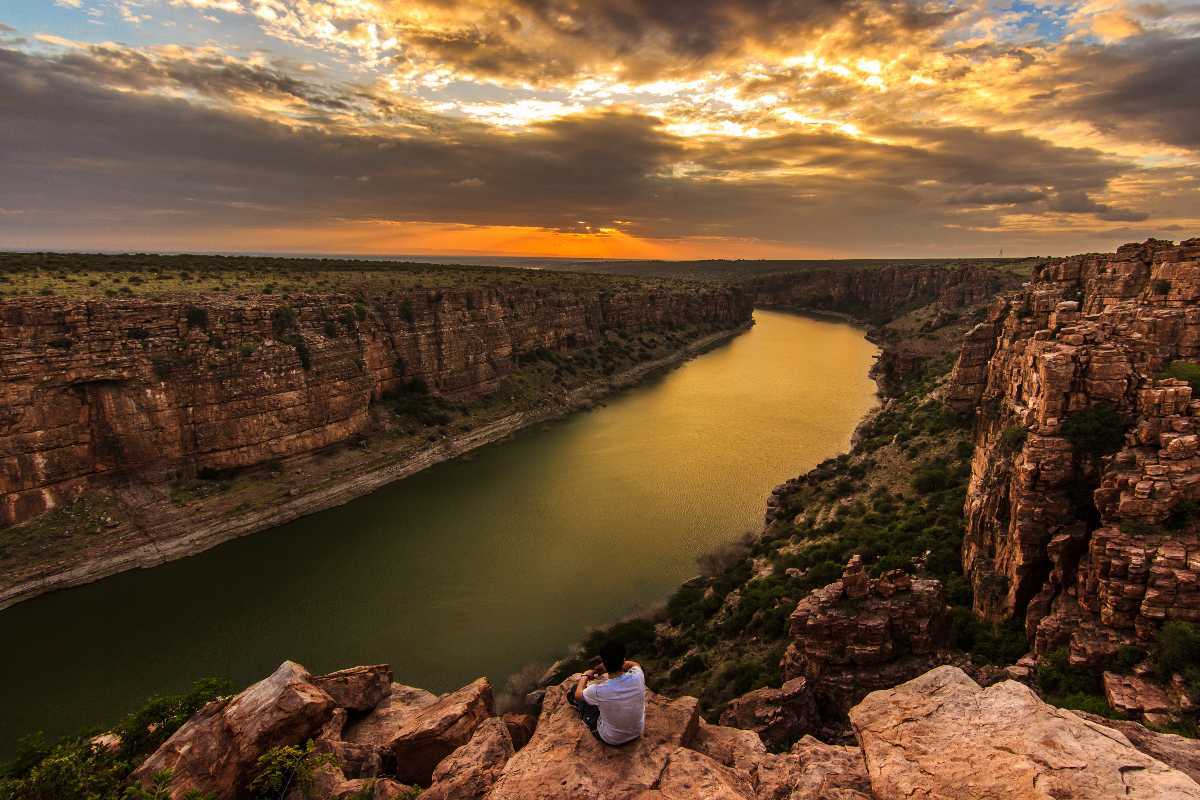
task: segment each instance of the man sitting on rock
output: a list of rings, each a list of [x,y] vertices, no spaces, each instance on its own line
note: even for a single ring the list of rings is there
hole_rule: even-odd
[[[635,740],[643,734],[645,720],[645,679],[641,666],[635,662],[625,660],[626,649],[623,643],[614,641],[608,643],[601,649],[600,656],[604,669],[593,669],[584,673],[569,693],[568,700],[579,712],[584,722],[598,740],[605,744],[616,746]],[[600,676],[601,672],[607,672],[607,680],[589,685],[589,681]]]

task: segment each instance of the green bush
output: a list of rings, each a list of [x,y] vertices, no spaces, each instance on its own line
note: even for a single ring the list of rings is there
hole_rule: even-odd
[[[273,309],[270,316],[273,330],[276,336],[281,336],[295,327],[298,317],[297,313],[294,309],[285,306]]]
[[[159,786],[148,789],[127,785],[129,775],[135,767],[206,703],[233,690],[229,682],[207,678],[195,684],[191,691],[181,695],[153,697],[141,708],[128,716],[111,730],[121,736],[122,744],[115,752],[92,746],[89,740],[94,731],[87,731],[49,745],[39,733],[21,741],[16,758],[0,770],[0,800],[159,800],[168,796],[160,790],[170,774],[155,776]],[[202,796],[193,793],[184,800],[202,800]]]
[[[415,320],[413,305],[410,299],[404,299],[400,305],[400,315],[403,320],[410,324],[412,324]]]
[[[1169,621],[1160,629],[1152,655],[1152,662],[1157,676],[1162,680],[1168,680],[1174,673],[1180,673],[1192,685],[1200,684],[1200,628],[1192,623],[1180,621]]]
[[[1021,449],[1026,441],[1028,435],[1028,431],[1024,426],[1014,425],[1004,429],[999,438],[1001,448],[1006,452],[1011,453]]]
[[[296,746],[282,746],[269,749],[257,759],[256,774],[248,786],[255,797],[264,800],[284,800],[292,790],[298,790],[305,800],[316,800],[313,792],[316,774],[322,766],[336,764],[336,760],[331,754],[318,752],[313,741],[309,740],[303,748]]]
[[[977,661],[990,664],[1005,665],[1014,663],[1028,651],[1028,644],[1021,624],[1001,624],[987,623],[977,619],[969,607],[958,606],[951,609],[950,640],[953,647],[971,653]]]
[[[1160,377],[1169,378],[1174,378],[1186,381],[1192,386],[1194,398],[1200,398],[1200,363],[1177,360],[1170,363],[1166,369],[1162,372]]]
[[[1076,453],[1097,459],[1115,452],[1123,446],[1124,440],[1125,421],[1119,412],[1110,405],[1101,404],[1068,415],[1061,425],[1062,433],[1071,443]]]
[[[1068,655],[1066,648],[1061,648],[1041,657],[1037,670],[1037,680],[1039,687],[1047,696],[1058,699],[1072,695],[1098,695],[1102,690],[1100,676],[1095,672],[1074,667],[1069,664]]]
[[[188,306],[185,311],[186,321],[189,328],[200,328],[207,329],[209,323],[209,319],[207,310],[203,308],[195,306]]]
[[[1152,285],[1152,290],[1155,295],[1166,295],[1171,291],[1172,285],[1171,281],[1164,279],[1156,279]]]

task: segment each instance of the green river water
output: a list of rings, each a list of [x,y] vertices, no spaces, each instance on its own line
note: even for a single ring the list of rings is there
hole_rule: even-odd
[[[606,406],[530,431],[415,475],[359,500],[182,560],[44,596],[0,612],[0,759],[12,754],[17,738],[40,728],[50,737],[115,720],[153,693],[184,690],[197,678],[217,674],[243,685],[267,674],[284,659],[297,660],[315,673],[357,664],[390,662],[399,681],[440,693],[487,674],[497,686],[529,661],[551,661],[593,627],[662,601],[695,570],[695,557],[760,525],[767,495],[776,484],[845,449],[857,421],[875,404],[874,385],[866,375],[876,351],[861,330],[842,323],[758,309],[754,328],[681,367],[609,399]]]

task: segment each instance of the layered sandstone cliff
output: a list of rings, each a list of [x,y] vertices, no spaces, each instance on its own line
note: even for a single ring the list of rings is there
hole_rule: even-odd
[[[251,466],[312,451],[347,440],[369,429],[371,401],[415,378],[446,399],[470,399],[494,390],[524,353],[574,350],[599,343],[609,330],[629,332],[698,324],[731,327],[749,321],[749,299],[736,289],[618,291],[614,292],[507,288],[467,290],[408,290],[376,296],[320,295],[212,299],[67,301],[49,298],[0,302],[0,524],[21,522],[114,479],[162,480]]]
[[[1164,620],[1200,621],[1200,531],[1186,510],[1200,497],[1199,400],[1187,382],[1161,377],[1170,363],[1200,361],[1200,238],[1177,244],[1155,240],[1121,247],[1116,253],[1075,256],[1041,267],[1024,289],[998,298],[985,321],[969,333],[944,396],[958,410],[976,412],[976,445],[967,500],[963,565],[973,586],[976,614],[986,619],[1022,618],[1037,654],[1068,646],[1073,664],[1098,667],[1124,644],[1148,645]]]

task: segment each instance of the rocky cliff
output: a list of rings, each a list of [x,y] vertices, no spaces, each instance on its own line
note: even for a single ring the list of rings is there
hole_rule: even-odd
[[[14,524],[51,509],[107,480],[130,477],[168,479],[245,467],[308,452],[345,441],[369,429],[371,403],[406,381],[421,380],[436,394],[449,399],[474,398],[494,390],[524,353],[561,352],[598,344],[608,330],[632,332],[701,323],[730,327],[749,320],[749,300],[736,290],[581,293],[508,289],[407,291],[360,299],[344,295],[177,301],[116,300],[81,302],[47,299],[6,301],[0,305],[0,522]]]
[[[490,684],[484,678],[441,697],[394,682],[387,665],[358,667],[316,678],[294,662],[285,662],[271,675],[237,695],[213,700],[179,727],[127,779],[157,792],[152,796],[182,800],[196,793],[218,800],[268,795],[303,800],[418,798],[422,800],[896,800],[915,797],[943,800],[1154,798],[1158,800],[1200,798],[1194,775],[1200,745],[1125,722],[1118,727],[1045,704],[1025,686],[1009,680],[983,689],[959,669],[944,665],[895,688],[873,692],[850,711],[855,737],[853,745],[837,747],[806,736],[782,753],[769,752],[756,731],[707,724],[699,716],[696,698],[647,695],[644,735],[618,748],[597,742],[566,700],[568,682],[550,687],[535,714],[495,716]],[[93,762],[105,763],[130,749],[119,734],[92,738]],[[47,774],[34,769],[9,788],[29,793],[44,788]]]
[[[1019,287],[1022,273],[1017,264],[1005,269],[982,265],[898,265],[825,267],[766,275],[747,283],[757,306],[838,314],[869,326],[868,338],[881,346],[880,357],[871,373],[885,396],[898,394],[906,381],[928,369],[931,362],[941,362],[949,351],[956,350],[962,335],[978,320],[972,315],[990,301],[1000,291]],[[937,365],[939,372],[949,365]]]
[[[970,331],[944,395],[953,408],[975,413],[975,449],[965,510],[964,570],[973,587],[976,614],[987,620],[1021,619],[1038,655],[1067,646],[1072,664],[1097,668],[1126,645],[1149,646],[1164,620],[1200,621],[1200,538],[1194,504],[1200,499],[1199,400],[1195,385],[1171,377],[1200,359],[1200,238],[1179,243],[1156,241],[1122,246],[1116,253],[1083,255],[1052,262],[1038,269],[1026,287],[996,299],[986,320]]]

